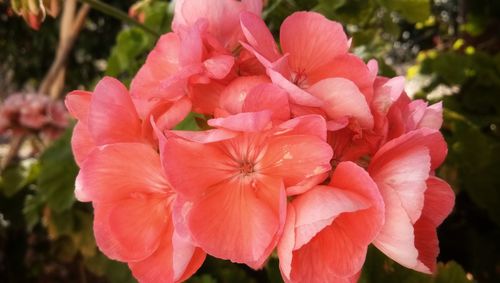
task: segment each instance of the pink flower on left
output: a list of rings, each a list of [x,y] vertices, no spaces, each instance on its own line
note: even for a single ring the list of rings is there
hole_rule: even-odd
[[[104,78],[96,87],[93,93],[77,91],[70,93],[66,99],[67,108],[78,121],[73,134],[72,145],[76,159],[80,167],[80,171],[76,181],[76,196],[78,200],[92,202],[94,209],[94,232],[97,244],[101,251],[110,258],[128,263],[135,277],[142,282],[178,282],[184,280],[193,274],[204,261],[205,253],[192,245],[189,241],[177,235],[172,216],[173,204],[177,196],[164,176],[158,151],[141,126],[142,122],[137,109],[124,86],[113,78]]]

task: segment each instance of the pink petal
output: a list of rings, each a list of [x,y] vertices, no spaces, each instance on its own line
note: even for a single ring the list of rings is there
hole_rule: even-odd
[[[280,33],[280,40],[283,53],[290,53],[289,64],[294,71],[308,73],[330,61],[337,56],[345,54],[348,48],[347,38],[340,24],[329,20],[320,14],[312,12],[296,12],[285,19],[281,26]]]
[[[411,132],[392,140],[387,143],[377,152],[372,161],[381,156],[385,155],[388,151],[392,151],[396,152],[400,150],[395,148],[407,149],[418,146],[425,146],[429,151],[431,158],[431,170],[436,169],[445,159],[447,152],[447,146],[441,133],[436,130],[426,128],[422,128]]]
[[[307,90],[316,97],[320,99],[325,103],[322,108],[327,114],[329,118],[334,120],[343,119],[346,117],[350,117],[355,118],[364,129],[369,129],[373,127],[373,118],[366,100],[354,83],[346,79],[340,78],[330,78],[318,82]]]
[[[263,20],[255,14],[247,12],[243,12],[240,16],[240,21],[242,29],[247,41],[254,49],[257,52],[270,62],[276,61],[280,56],[277,46],[273,37],[267,26]]]
[[[71,145],[73,154],[75,158],[76,163],[81,167],[84,161],[90,153],[96,146],[94,141],[88,130],[88,126],[83,122],[79,121],[75,126],[73,130],[71,141]]]
[[[371,101],[373,94],[373,83],[375,78],[372,75],[366,64],[358,57],[352,54],[346,54],[334,58],[334,60],[309,74],[308,78],[309,83],[312,85],[321,80],[328,78],[344,78],[353,82],[363,94],[368,102]]]
[[[208,120],[208,125],[213,127],[222,128],[233,131],[250,132],[259,132],[267,129],[271,127],[271,120],[272,112],[269,110],[263,110],[265,111],[253,112],[241,113],[233,115],[223,118],[216,118]]]
[[[418,128],[422,128],[425,127],[438,130],[441,128],[443,121],[443,111],[442,102],[439,102],[427,107],[424,115],[417,125]]]
[[[160,157],[156,151],[148,145],[136,143],[122,143],[103,146],[95,149],[82,164],[81,169],[76,181],[76,191],[85,196],[84,202],[90,200],[100,202],[116,201],[127,198],[140,198],[152,194],[156,194],[162,196],[167,196],[171,193],[168,185],[162,172],[160,161]]]
[[[144,260],[137,262],[132,262],[128,264],[135,278],[142,282],[180,282],[188,278],[200,267],[204,260],[206,254],[201,249],[193,247],[187,249],[189,250],[181,257],[175,257],[175,246],[172,245],[172,237],[176,237],[172,233],[171,227],[168,227],[171,229],[162,235],[162,240],[156,252]],[[185,263],[180,269],[176,269],[175,266],[180,261]]]
[[[143,197],[141,198],[129,198],[109,203],[94,203],[94,231],[96,242],[100,250],[107,256],[112,259],[123,261],[139,261],[145,259],[154,253],[158,248],[160,244],[161,236],[165,231],[169,220],[167,208],[167,203],[163,199]]]
[[[207,84],[198,84],[192,85],[190,91],[189,95],[191,99],[193,107],[193,111],[200,113],[206,114],[213,115],[215,110],[219,105],[219,99],[221,94],[224,89],[224,85],[213,81]]]
[[[401,204],[400,198],[398,196],[393,190],[380,190],[385,203],[385,223],[379,234],[375,240],[374,245],[385,254],[402,265],[414,269],[419,265],[418,256],[418,251],[414,245],[414,230],[412,222],[405,209]],[[418,270],[422,272],[426,272],[426,270]]]
[[[181,139],[182,138],[168,138],[162,151],[163,164],[165,173],[174,190],[188,199],[192,200],[201,194],[205,188],[212,186],[226,179],[231,176],[228,172],[233,168],[227,164],[230,158],[224,150],[215,143],[211,144],[202,144]]]
[[[295,199],[291,205],[283,237],[278,247],[278,252],[280,259],[280,266],[286,282],[355,282],[358,277],[366,255],[367,247],[377,234],[383,222],[383,202],[375,184],[363,169],[351,162],[342,162],[335,171],[330,186],[318,186]],[[336,187],[331,187],[334,182]]]
[[[425,193],[424,209],[423,209],[421,218],[414,224],[415,234],[415,247],[419,250],[418,260],[422,262],[431,272],[434,272],[436,267],[436,261],[439,251],[439,246],[436,229],[451,212],[454,205],[455,196],[450,186],[444,181],[435,177],[430,177],[427,181],[427,189]]]
[[[79,120],[81,120],[85,123],[87,123],[88,113],[90,106],[91,96],[91,92],[76,90],[69,93],[65,98],[65,104],[68,110],[72,116]]]
[[[325,142],[315,136],[301,135],[295,135],[291,136],[277,136],[272,138],[269,142],[266,154],[262,160],[261,165],[262,167],[258,169],[265,174],[271,176],[277,176],[282,177],[286,187],[295,185],[307,179],[324,173],[331,169],[330,162],[333,153],[331,147]]]
[[[117,80],[109,77],[104,77],[97,85],[93,93],[88,118],[89,131],[97,144],[102,145],[120,142],[135,142],[141,140],[141,126],[139,118],[131,98],[126,88]]]
[[[402,148],[406,145],[401,145],[398,149],[372,160],[369,167],[369,172],[379,187],[381,191],[391,191],[397,195],[402,206],[414,224],[420,216],[423,207],[424,197],[424,192],[426,188],[425,180],[429,177],[430,163],[430,158],[428,149],[423,146],[408,147]],[[390,219],[386,220],[389,224]]]
[[[325,120],[322,116],[313,114],[309,114],[292,119],[285,122],[277,126],[276,130],[275,135],[307,135],[316,136],[322,140],[326,142],[326,124]]]
[[[275,179],[272,183],[267,182],[263,184],[258,182],[251,186],[251,180],[233,180],[221,183],[211,188],[204,193],[203,197],[194,203],[189,214],[189,227],[192,235],[198,245],[213,256],[224,259],[229,259],[234,262],[244,263],[255,269],[260,268],[274,247],[277,234],[281,231],[280,224],[280,215],[275,214],[282,201],[280,197],[284,198],[283,188],[279,181]],[[261,190],[270,190],[264,200],[259,198],[257,192]],[[269,204],[269,195],[272,195],[272,204]],[[207,215],[210,215],[211,220],[207,222]]]
[[[290,102],[300,105],[304,106],[319,107],[323,105],[323,101],[322,101],[311,94],[305,91],[294,84],[284,77],[278,72],[271,69],[267,69],[267,72],[273,83],[287,91],[289,95]]]
[[[234,80],[226,87],[224,89],[220,96],[220,108],[225,110],[232,114],[242,113],[243,104],[249,92],[256,86],[260,84],[269,82],[268,78],[264,76],[242,76],[244,77],[239,77]]]
[[[279,122],[285,121],[290,119],[290,110],[287,93],[282,89],[272,84],[268,83],[266,84],[262,84],[258,86],[253,88],[251,92],[247,96],[243,105],[243,112],[256,112],[266,110],[272,111],[271,120]]]
[[[232,68],[234,64],[234,57],[227,55],[218,55],[205,60],[203,63],[208,73],[209,77],[216,79],[224,79],[228,75]]]
[[[210,129],[212,130],[200,131],[171,131],[167,133],[190,141],[204,144],[205,143],[211,143],[215,142],[229,139],[234,137],[239,134],[236,132],[224,129]]]
[[[171,33],[167,33],[160,38],[154,48],[149,54],[145,63],[141,68],[132,81],[130,87],[130,92],[132,96],[137,97],[149,98],[154,97],[161,97],[174,98],[184,94],[182,91],[185,86],[187,74],[181,73],[183,76],[174,76],[180,69],[179,61],[180,41],[178,35]],[[170,83],[163,82],[171,76]]]

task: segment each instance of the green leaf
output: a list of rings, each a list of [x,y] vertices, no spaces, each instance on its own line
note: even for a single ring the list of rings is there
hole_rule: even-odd
[[[39,173],[39,169],[38,165],[37,160],[33,159],[25,159],[18,163],[12,165],[8,167],[1,173],[0,178],[0,189],[6,197],[11,197],[22,189],[26,186],[34,181]]]
[[[436,275],[432,283],[471,283],[472,281],[468,279],[466,274],[462,267],[454,261],[451,261],[445,264],[439,263],[437,269]]]
[[[70,144],[72,130],[68,129],[65,134],[43,153],[40,159],[40,176],[38,180],[38,193],[42,194],[46,200],[49,208],[56,212],[62,212],[70,208],[73,204],[75,200],[74,195],[74,182],[79,168],[75,164]]]

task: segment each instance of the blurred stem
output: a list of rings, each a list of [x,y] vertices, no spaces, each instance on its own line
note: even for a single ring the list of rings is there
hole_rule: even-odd
[[[56,53],[56,57],[45,77],[41,83],[38,92],[47,94],[55,83],[57,83],[58,78],[61,79],[60,74],[63,70],[68,58],[70,52],[83,25],[90,8],[90,6],[86,4],[82,5],[75,17],[73,8],[72,7],[74,0],[67,0],[64,7],[61,25],[62,30],[60,34],[59,45]],[[57,88],[59,91],[54,93],[53,98],[56,98],[60,93],[62,86]]]
[[[478,126],[461,114],[452,110],[444,108],[443,111],[444,117],[451,120],[460,121],[467,124],[468,125],[475,128]]]
[[[108,4],[102,2],[98,0],[78,0],[89,5],[94,9],[99,11],[105,14],[115,18],[126,23],[137,26],[146,32],[149,33],[157,38],[161,35],[157,33],[157,32],[141,23],[132,18],[126,13]]]
[[[281,4],[282,0],[276,0],[271,6],[263,11],[262,16],[263,19],[266,19],[269,14],[270,14]]]

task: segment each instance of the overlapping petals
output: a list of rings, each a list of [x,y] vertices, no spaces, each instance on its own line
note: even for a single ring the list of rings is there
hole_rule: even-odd
[[[453,208],[454,196],[449,184],[437,177],[435,171],[446,158],[447,146],[439,130],[442,123],[442,103],[430,105],[421,100],[411,100],[404,91],[404,78],[377,77],[377,61],[364,62],[349,51],[350,43],[340,24],[313,12],[297,12],[285,19],[281,27],[279,45],[260,16],[262,0],[177,0],[171,32],[162,36],[131,83],[130,92],[116,79],[105,78],[98,83],[93,92],[75,91],[66,96],[66,107],[78,121],[73,132],[72,147],[79,169],[75,193],[78,200],[92,202],[95,214],[94,231],[98,247],[110,258],[126,262],[139,282],[178,282],[186,280],[201,266],[206,254],[244,264],[254,269],[260,269],[276,249],[284,282],[356,282],[360,277],[368,246],[372,243],[385,254],[406,267],[425,273],[434,272],[439,248],[436,230]],[[182,122],[183,129],[189,124],[191,131],[175,128]]]

